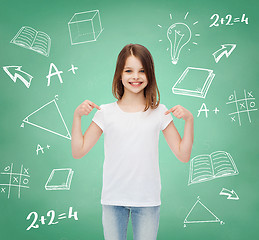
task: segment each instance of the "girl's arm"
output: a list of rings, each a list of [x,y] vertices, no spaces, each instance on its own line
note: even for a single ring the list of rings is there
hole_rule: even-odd
[[[87,115],[91,112],[93,108],[98,108],[96,109],[100,110],[100,107],[88,100],[85,100],[83,103],[78,106],[74,113],[74,116],[72,128],[72,138],[71,142],[72,150],[72,156],[77,159],[81,158],[89,152],[90,150],[96,143],[100,137],[102,133],[102,129],[96,124],[93,121],[87,129],[84,135],[82,135],[81,126],[81,118],[83,115]]]
[[[182,139],[174,124],[172,120],[168,125],[163,131],[164,136],[170,148],[175,155],[180,161],[184,162],[188,162],[190,159],[193,142],[194,136],[193,119],[193,115],[186,109],[179,105],[178,105],[174,107],[165,112],[165,114],[169,114],[171,111],[175,117],[180,118],[178,119],[183,118],[184,121],[185,119],[184,135]]]

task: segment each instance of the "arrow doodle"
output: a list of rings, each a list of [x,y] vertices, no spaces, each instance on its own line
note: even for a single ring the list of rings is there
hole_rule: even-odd
[[[235,200],[239,200],[239,198],[237,194],[236,194],[234,190],[231,191],[225,188],[222,188],[221,193],[220,191],[220,195],[224,195],[228,196],[227,199]]]
[[[217,64],[221,58],[225,55],[226,55],[227,59],[229,56],[234,50],[236,46],[236,44],[223,44],[221,49],[218,50],[211,55],[213,55],[216,62]]]
[[[25,85],[28,89],[30,87],[31,81],[33,77],[27,73],[21,70],[22,66],[6,66],[2,68],[15,83],[17,79],[20,79]],[[14,74],[11,73],[11,70],[13,70]]]

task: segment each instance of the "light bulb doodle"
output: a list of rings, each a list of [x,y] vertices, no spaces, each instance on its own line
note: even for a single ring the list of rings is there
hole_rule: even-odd
[[[190,41],[191,37],[191,31],[189,27],[186,24],[182,23],[175,23],[168,28],[167,33],[167,37],[170,43],[171,49],[171,55],[172,63],[175,64],[178,62],[180,53],[183,47]]]
[[[184,22],[189,22],[186,24],[181,21],[173,24],[171,23],[164,34],[163,35],[166,39],[167,45],[166,50],[171,52],[171,62],[175,65],[178,63],[180,54],[183,47],[187,45],[191,40],[194,45],[198,45],[197,40],[196,42],[196,37],[200,37],[200,34],[194,32],[198,29],[192,29],[192,27],[196,25],[200,21],[196,21],[192,23],[186,18],[189,16],[189,12],[187,12],[184,17]],[[157,24],[158,27],[162,30],[163,30],[163,26],[161,24]],[[170,22],[173,18],[171,12],[170,14]],[[159,43],[163,43],[163,39],[159,39]],[[168,39],[170,43],[170,48],[168,45]],[[188,50],[191,51],[191,50],[188,46]]]

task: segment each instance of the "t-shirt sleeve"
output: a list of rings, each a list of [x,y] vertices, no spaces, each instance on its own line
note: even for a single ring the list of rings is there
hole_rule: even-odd
[[[101,110],[97,110],[97,111],[94,116],[92,120],[94,122],[102,129],[103,132],[104,130],[104,112],[103,107],[104,106],[100,105]]]
[[[166,115],[164,113],[168,110],[165,105],[161,104],[161,117],[160,130],[164,130],[173,119],[172,115],[170,114],[172,113],[170,113]]]

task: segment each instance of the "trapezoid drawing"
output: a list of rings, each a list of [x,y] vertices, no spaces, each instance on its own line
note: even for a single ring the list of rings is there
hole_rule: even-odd
[[[39,128],[65,138],[71,140],[71,136],[65,122],[57,104],[55,99],[54,99],[36,110],[24,118],[23,122]]]
[[[213,213],[201,202],[199,198],[197,200],[187,215],[184,221],[184,224],[197,223],[214,223],[218,222],[222,224],[223,222]]]

